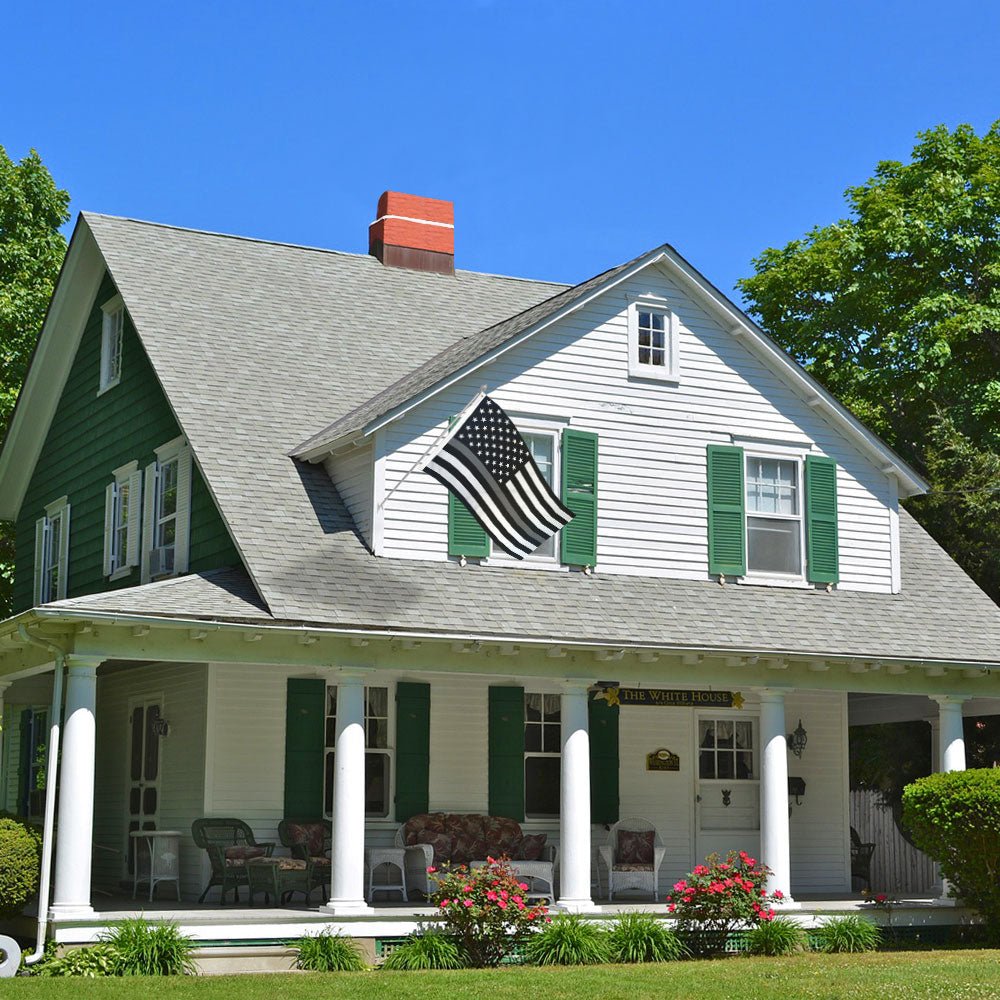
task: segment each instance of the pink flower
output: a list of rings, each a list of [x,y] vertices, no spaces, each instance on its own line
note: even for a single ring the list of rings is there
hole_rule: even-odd
[[[443,908],[447,907],[450,903],[451,902],[449,899],[445,899],[440,903],[440,907]]]
[[[693,870],[693,874],[698,875],[704,875],[709,873],[709,870],[706,866],[698,864]]]
[[[492,901],[496,901],[498,897],[496,892],[492,890],[489,890],[486,895],[487,900]]]
[[[502,899],[497,902],[498,907],[502,910],[505,910],[507,907],[507,903],[503,900]]]
[[[500,897],[504,900],[508,899],[509,894],[508,894],[507,890],[501,890],[500,893]]]
[[[512,898],[513,902],[519,904],[522,902],[522,897],[518,895],[514,895]]]
[[[437,870],[434,866],[429,866],[425,869],[428,874],[433,873]]]
[[[887,902],[888,896],[884,893],[879,893],[874,897],[876,903],[881,904]]]
[[[474,904],[472,900],[467,899],[463,901],[466,908],[471,908]]]
[[[527,884],[523,883],[519,883],[519,888],[523,891],[527,891],[529,887]]]
[[[672,903],[668,905],[668,912],[673,913],[676,909],[676,905]]]
[[[774,898],[778,900],[784,899],[784,893],[780,890],[776,890],[773,894]]]
[[[468,884],[464,886],[464,891],[468,893],[473,891],[473,886],[470,884]]]
[[[684,891],[687,887],[686,882],[682,880],[674,884],[673,888],[677,891]]]

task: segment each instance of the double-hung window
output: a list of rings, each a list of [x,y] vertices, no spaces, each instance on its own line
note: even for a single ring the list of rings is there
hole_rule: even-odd
[[[186,572],[188,567],[189,549],[191,486],[191,453],[183,438],[178,438],[156,450],[157,460],[145,469],[142,568],[142,582]]]
[[[114,480],[106,487],[105,521],[104,575],[113,580],[127,576],[139,562],[140,540],[140,520],[142,485],[143,475],[134,461],[113,471]]]
[[[389,689],[383,685],[364,688],[365,712],[365,813],[370,818],[383,818],[389,815],[391,803],[392,751],[389,745],[390,720],[389,715],[390,708]],[[333,814],[335,746],[337,706],[337,686],[328,686],[325,726],[326,741],[324,786],[325,790],[324,806],[327,817]]]
[[[123,349],[125,309],[121,297],[117,295],[102,306],[103,313],[99,386],[99,394],[106,391],[119,383],[121,377]]]
[[[628,309],[629,377],[678,381],[678,352],[677,319],[665,300],[651,296],[643,296],[631,302]]]
[[[746,455],[745,462],[747,569],[749,573],[771,574],[786,577],[801,577],[803,570],[803,526],[801,496],[801,465],[800,460]]]
[[[560,812],[561,731],[561,700],[559,694],[526,693],[524,697],[525,720],[524,739],[524,767],[525,815],[529,818],[558,816]]]
[[[36,605],[65,598],[67,594],[69,551],[70,509],[69,499],[65,496],[45,506],[45,516],[36,521],[34,576],[34,596]]]

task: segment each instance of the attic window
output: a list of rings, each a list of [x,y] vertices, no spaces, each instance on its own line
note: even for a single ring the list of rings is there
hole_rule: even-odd
[[[99,389],[99,394],[106,391],[119,383],[121,376],[122,355],[124,324],[124,305],[120,296],[117,295],[102,306],[103,317]]]
[[[642,297],[630,303],[628,309],[629,377],[674,381],[678,379],[676,318],[663,299],[649,297]]]

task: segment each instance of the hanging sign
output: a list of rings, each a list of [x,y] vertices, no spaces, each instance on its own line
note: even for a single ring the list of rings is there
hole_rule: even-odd
[[[595,692],[594,700],[606,700],[610,706],[623,706],[642,705],[662,707],[707,708],[726,708],[743,709],[744,699],[740,692],[692,690],[676,690],[637,688],[620,688],[610,687]]]
[[[664,747],[646,755],[646,771],[673,771],[675,772],[680,770],[680,759],[678,755],[674,754],[669,750]]]

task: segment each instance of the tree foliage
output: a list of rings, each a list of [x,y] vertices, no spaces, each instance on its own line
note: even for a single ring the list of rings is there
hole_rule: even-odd
[[[981,137],[968,125],[935,128],[920,134],[910,162],[882,161],[869,181],[846,190],[849,217],[816,228],[782,248],[768,248],[752,262],[756,273],[738,283],[753,316],[779,344],[924,474],[939,494],[911,504],[912,511],[994,598],[1000,597],[1000,573],[991,557],[1000,542],[1000,493],[1000,404],[1000,120]]]
[[[36,151],[32,151],[18,163],[11,160],[4,148],[0,145],[0,436],[5,435],[47,308],[66,251],[66,241],[59,229],[69,218],[69,194],[58,187]],[[13,562],[13,527],[0,521],[0,617],[10,614]]]

